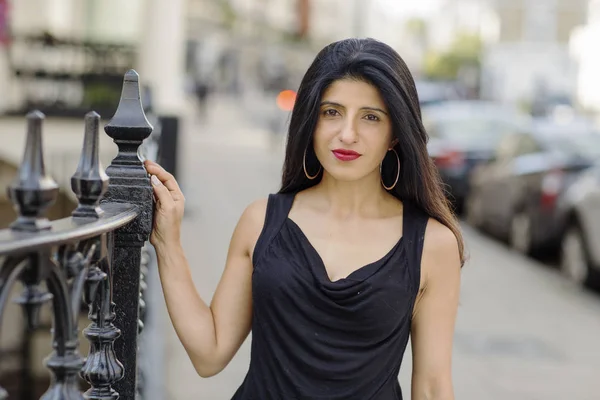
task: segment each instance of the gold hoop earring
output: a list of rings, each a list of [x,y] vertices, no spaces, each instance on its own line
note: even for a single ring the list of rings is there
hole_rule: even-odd
[[[390,190],[394,189],[399,179],[400,169],[400,162],[398,154],[395,149],[391,149],[387,151],[393,151],[396,156],[397,160],[397,172],[396,177],[394,182],[391,186],[387,187],[383,181],[382,167],[383,161],[380,165],[380,168],[381,182],[384,188],[389,191]]]
[[[308,150],[305,150],[303,160],[303,166],[304,172],[306,176],[309,180],[314,180],[319,174],[320,173],[322,168],[320,164],[317,172],[312,176],[309,175],[307,171],[306,164],[306,151]]]

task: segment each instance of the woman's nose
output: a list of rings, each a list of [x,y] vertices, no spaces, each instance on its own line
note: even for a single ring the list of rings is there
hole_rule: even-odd
[[[354,121],[350,118],[344,125],[340,133],[340,141],[341,141],[346,144],[351,144],[356,142],[357,140],[357,130]]]

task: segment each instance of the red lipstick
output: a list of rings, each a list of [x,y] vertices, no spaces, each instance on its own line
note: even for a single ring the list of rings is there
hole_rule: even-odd
[[[336,150],[332,150],[332,152],[336,158],[337,158],[342,161],[350,161],[355,160],[361,156],[361,154],[351,150],[341,149],[334,149]]]

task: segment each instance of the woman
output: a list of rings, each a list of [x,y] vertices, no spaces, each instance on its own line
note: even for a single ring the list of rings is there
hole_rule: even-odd
[[[301,82],[290,124],[281,191],[248,206],[241,217],[232,238],[225,269],[210,306],[198,297],[178,238],[185,200],[175,180],[157,164],[146,162],[158,202],[151,241],[157,252],[159,269],[169,314],[179,337],[199,375],[205,378],[219,373],[228,364],[252,329],[252,354],[248,374],[233,398],[237,400],[325,399],[330,400],[403,399],[397,378],[408,339],[412,335],[413,361],[412,398],[416,400],[454,400],[451,378],[452,339],[459,295],[460,271],[463,261],[463,244],[459,228],[447,205],[436,170],[429,159],[414,82],[404,62],[391,47],[371,39],[348,39],[329,45],[319,53]]]

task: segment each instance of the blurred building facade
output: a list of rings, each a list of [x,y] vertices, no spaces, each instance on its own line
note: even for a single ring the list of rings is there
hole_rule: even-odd
[[[293,71],[288,73],[296,76],[305,70],[317,50],[326,44],[347,37],[374,37],[384,41],[399,51],[416,75],[420,74],[424,54],[429,48],[446,48],[459,32],[474,33],[481,37],[485,47],[481,62],[481,97],[509,102],[532,102],[536,96],[556,96],[592,108],[600,107],[597,91],[593,90],[598,61],[593,46],[598,36],[599,13],[587,12],[599,8],[597,0],[440,0],[440,7],[427,19],[427,40],[406,30],[406,16],[395,12],[394,0],[177,0],[184,12],[178,24],[172,19],[169,27],[161,26],[159,30],[177,32],[159,40],[161,50],[173,55],[182,53],[180,46],[168,45],[183,40],[187,45],[187,68],[172,66],[169,72],[192,75],[192,80],[205,80],[221,86],[239,88],[250,82],[240,81],[240,76],[255,76],[259,70],[278,72],[282,67]],[[143,74],[144,64],[152,71],[152,58],[147,56],[149,51],[160,52],[155,43],[157,28],[150,11],[169,1],[162,0],[12,0],[10,12],[10,25],[13,35],[25,35],[46,32],[61,38],[68,37],[134,45],[141,53],[136,66]],[[0,47],[0,85],[8,90],[9,95],[0,99],[0,112],[20,101],[19,91],[7,71],[6,47]],[[183,76],[174,80],[184,82]]]
[[[141,14],[143,0],[134,0],[126,2],[115,0],[17,0],[8,2],[7,20],[10,31],[9,39],[0,48],[0,86],[5,94],[0,102],[0,113],[21,108],[27,100],[25,96],[27,92],[36,91],[42,96],[53,96],[52,91],[59,90],[70,98],[83,98],[86,94],[76,85],[70,85],[67,78],[85,69],[86,57],[73,51],[77,46],[82,47],[84,42],[92,42],[119,45],[125,47],[137,46],[142,25]],[[23,70],[30,72],[36,69],[43,69],[50,75],[61,75],[62,82],[59,89],[47,82],[31,87],[33,79],[24,76]],[[64,43],[71,50],[52,52],[52,44],[56,39]]]
[[[132,0],[125,2],[117,0],[20,0],[11,2],[11,29],[14,35],[36,34],[42,31],[49,32],[58,37],[74,37],[88,39],[99,39],[109,41],[127,42],[132,43],[137,41],[141,22],[140,15],[143,0]]]
[[[587,23],[577,31],[575,37],[572,42],[572,52],[579,64],[579,71],[577,83],[578,98],[581,105],[586,109],[596,113],[600,113],[600,79],[600,53],[598,50],[598,43],[600,43],[600,0],[590,0]]]
[[[439,10],[433,14],[429,21],[429,45],[434,48],[448,48],[457,34],[464,33],[480,36],[484,43],[490,44],[498,41],[500,26],[498,15],[488,0],[446,0],[441,3]]]
[[[587,0],[494,0],[491,4],[498,16],[499,24],[498,41],[486,49],[482,62],[485,73],[482,83],[482,90],[485,97],[514,102],[526,101],[535,102],[537,98],[546,97],[560,98],[562,102],[577,103],[577,86],[578,66],[570,51],[570,42],[573,32],[586,21],[587,7]]]
[[[239,69],[247,76],[254,75],[248,71],[280,69],[279,63],[283,63],[293,77],[294,86],[299,83],[299,77],[305,70],[317,51],[327,44],[348,37],[374,37],[384,41],[404,54],[407,40],[403,37],[401,17],[395,13],[390,13],[387,7],[391,0],[232,0],[228,2],[213,0],[188,0],[188,31],[190,40],[196,42],[195,47],[201,51],[196,60],[210,69],[217,63],[216,59],[227,53],[238,54]],[[228,79],[216,79],[223,82]]]
[[[453,38],[460,33],[478,34],[484,46],[481,62],[481,80],[480,85],[482,97],[505,102],[520,103],[532,103],[537,97],[544,96],[562,98],[566,101],[577,102],[578,90],[578,63],[571,53],[571,39],[574,32],[586,22],[588,0],[445,0],[439,10],[430,21],[430,46],[441,48],[450,45]]]

